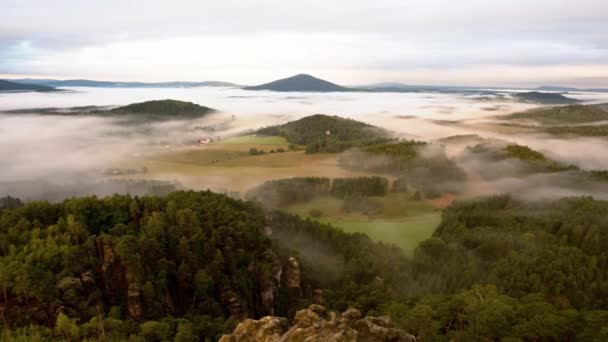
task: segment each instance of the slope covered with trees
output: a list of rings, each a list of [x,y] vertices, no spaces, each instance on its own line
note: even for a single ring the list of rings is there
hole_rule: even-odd
[[[568,97],[558,93],[554,93],[540,92],[535,91],[531,92],[524,92],[512,94],[514,98],[521,101],[534,103],[554,105],[563,104],[570,104],[579,102],[578,100]]]
[[[131,104],[113,109],[110,111],[115,114],[133,114],[142,115],[163,116],[172,119],[197,118],[208,114],[214,111],[213,109],[190,102],[166,99],[167,100],[157,100]]]
[[[381,264],[388,254],[404,263],[400,249],[386,249],[362,235],[351,235],[327,226],[279,213],[269,215],[249,204],[208,192],[177,192],[163,197],[146,197],[116,196],[99,199],[92,197],[70,199],[60,203],[32,202],[23,205],[14,198],[5,198],[0,214],[0,311],[4,320],[3,338],[78,340],[83,338],[121,340],[128,339],[167,340],[184,333],[214,340],[223,332],[228,332],[240,318],[275,314],[285,316],[311,303],[314,289],[336,289],[350,278],[360,287],[371,286],[375,277],[385,273]],[[350,300],[347,294],[329,291],[326,300],[345,303]],[[315,253],[301,253],[312,248],[321,248]],[[294,256],[304,261],[302,267]],[[320,262],[326,256],[332,260]]]
[[[569,105],[557,107],[535,109],[524,112],[508,115],[507,118],[512,119],[528,119],[537,121],[543,124],[555,125],[560,124],[575,124],[588,123],[608,120],[608,112],[597,106],[587,105]]]
[[[568,165],[552,160],[539,151],[534,150],[527,146],[515,144],[503,141],[491,140],[466,149],[470,159],[479,159],[479,163],[478,171],[485,179],[496,179],[506,177],[512,177],[523,176],[538,173],[552,173],[579,170],[575,165]]]
[[[263,128],[255,132],[259,135],[276,136],[282,136],[292,144],[301,145],[305,145],[307,153],[327,152],[331,153],[340,152],[357,145],[374,141],[380,139],[386,139],[389,135],[387,131],[381,128],[358,121],[339,117],[317,114],[281,125]]]
[[[13,198],[4,200],[0,213],[0,306],[3,322],[2,337],[6,340],[177,340],[181,341],[216,340],[221,333],[230,331],[239,319],[271,314],[288,318],[311,303],[323,303],[328,309],[344,311],[351,305],[369,315],[390,314],[395,325],[425,340],[443,341],[454,340],[601,341],[608,337],[608,255],[607,202],[582,197],[549,202],[527,202],[504,196],[457,204],[445,211],[443,221],[433,237],[423,242],[409,261],[397,247],[374,243],[364,234],[349,234],[328,225],[276,211],[265,212],[251,204],[208,192],[176,192],[163,197],[116,196],[104,198],[74,198],[60,203],[34,202],[23,204]]]

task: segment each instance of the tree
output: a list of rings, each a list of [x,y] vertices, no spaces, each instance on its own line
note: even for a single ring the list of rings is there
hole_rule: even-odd
[[[193,334],[192,325],[188,323],[180,323],[177,328],[177,332],[174,339],[175,342],[194,342],[198,341],[198,338]]]
[[[79,337],[79,329],[78,325],[63,313],[60,313],[57,317],[56,321],[55,328],[56,333],[64,337],[68,341],[77,340]]]

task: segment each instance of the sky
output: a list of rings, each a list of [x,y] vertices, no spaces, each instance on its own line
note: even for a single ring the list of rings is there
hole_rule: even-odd
[[[584,87],[608,87],[608,1],[604,0],[340,0],[171,0],[0,0],[0,78],[81,78],[122,81],[197,81],[216,80],[247,84],[257,84],[301,73],[307,73],[345,85],[391,82],[414,84],[512,86],[558,85]]]

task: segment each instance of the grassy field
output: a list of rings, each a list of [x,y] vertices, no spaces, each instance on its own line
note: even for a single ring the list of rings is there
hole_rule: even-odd
[[[128,167],[135,168],[147,167],[149,171],[146,175],[133,176],[138,177],[180,181],[187,188],[202,189],[222,190],[244,193],[249,189],[266,181],[274,179],[311,176],[349,177],[366,176],[368,173],[345,170],[338,165],[335,154],[305,154],[303,150],[293,151],[288,149],[288,143],[283,138],[274,137],[240,136],[205,145],[152,151],[144,155],[127,160],[116,166],[124,168]],[[265,151],[265,154],[252,155],[248,152],[252,148]],[[282,147],[285,152],[269,153]]]
[[[244,136],[238,136],[222,140],[216,144],[236,144],[259,145],[282,145],[286,146],[289,144],[283,137],[273,136],[265,136],[248,135]]]
[[[286,208],[287,211],[307,218],[311,209],[319,209],[323,212],[323,216],[316,219],[322,222],[329,223],[341,228],[345,231],[365,233],[374,240],[395,244],[403,249],[408,255],[412,255],[413,251],[420,242],[430,237],[441,221],[441,211],[425,201],[415,201],[402,194],[390,194],[385,197],[376,197],[372,199],[382,202],[384,206],[383,211],[377,215],[369,216],[358,213],[346,213],[341,210],[342,200],[330,197],[320,197],[309,202],[295,205]]]

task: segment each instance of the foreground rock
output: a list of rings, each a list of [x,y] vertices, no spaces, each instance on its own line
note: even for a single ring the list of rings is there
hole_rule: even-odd
[[[418,338],[401,330],[391,327],[390,317],[368,317],[362,318],[361,312],[352,308],[341,314],[327,311],[322,305],[312,305],[307,309],[298,311],[290,325],[287,319],[278,317],[267,316],[257,320],[248,319],[239,324],[232,334],[223,336],[219,342],[235,342],[254,341],[267,342],[300,341],[314,342],[329,341],[392,342],[417,342]]]

